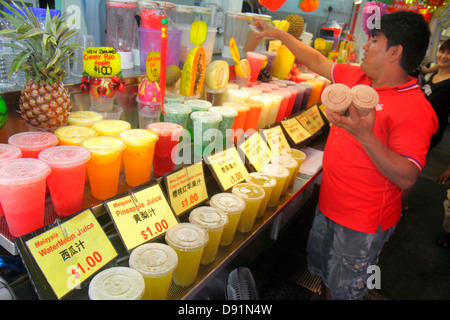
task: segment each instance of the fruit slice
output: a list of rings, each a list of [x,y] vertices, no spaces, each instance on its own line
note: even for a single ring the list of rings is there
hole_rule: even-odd
[[[208,26],[207,26],[206,22],[196,20],[192,23],[190,33],[190,42],[195,45],[198,46],[202,45],[206,39],[207,34],[208,30]]]
[[[213,89],[220,89],[225,87],[228,82],[229,78],[229,66],[227,62],[223,60],[215,60],[206,67],[205,78],[205,84],[208,88]]]
[[[235,71],[238,76],[246,78],[246,77],[250,76],[251,72],[251,69],[249,61],[246,59],[241,59],[235,66]]]
[[[201,92],[203,86],[205,75],[206,64],[205,57],[205,52],[204,47],[200,46],[196,46],[190,50],[185,60],[183,67],[180,83],[180,94],[186,96],[190,96],[198,94]]]

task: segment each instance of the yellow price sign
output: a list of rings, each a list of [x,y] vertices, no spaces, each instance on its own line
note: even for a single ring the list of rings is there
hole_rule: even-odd
[[[151,52],[147,54],[146,63],[146,75],[150,82],[156,82],[160,80],[161,59],[160,53],[158,52]]]
[[[138,246],[143,243],[162,235],[172,226],[179,223],[171,208],[159,184],[157,183],[152,186],[137,190],[130,194],[116,197],[104,202],[105,207],[109,213],[127,249],[130,250]]]
[[[205,161],[209,164],[218,182],[222,187],[223,190],[225,191],[231,188],[235,185],[245,180],[248,175],[248,171],[238,153],[237,149],[233,146],[220,152],[205,157]]]
[[[93,77],[111,77],[118,74],[121,70],[121,59],[119,55],[114,48],[108,47],[89,47],[83,51],[83,65],[84,71]]]
[[[79,285],[117,256],[117,253],[104,232],[102,228],[94,216],[91,210],[86,210],[76,215],[69,220],[27,241],[26,244],[29,250],[54,292],[58,300],[74,289],[79,288]]]
[[[286,120],[282,120],[281,123],[283,127],[286,131],[294,143],[297,144],[311,137],[311,135],[295,118],[291,118]]]
[[[329,120],[326,113],[325,108],[326,108],[325,105],[322,104],[318,107],[327,120],[328,122]]]
[[[268,146],[261,137],[258,132],[256,132],[238,146],[245,155],[249,162],[249,164],[253,166],[255,170],[259,172],[263,166],[269,163],[272,157],[272,153]]]
[[[271,52],[277,52],[279,48],[282,44],[283,43],[279,40],[273,40],[269,42],[268,51]]]
[[[230,38],[229,42],[229,46],[232,58],[233,59],[235,63],[239,63],[240,59],[240,55],[239,50],[236,43],[234,38]]]
[[[319,110],[319,106],[315,105],[309,108],[305,111],[312,121],[314,121],[319,128],[322,128],[325,124]]]
[[[312,135],[313,135],[320,129],[315,121],[309,115],[305,110],[304,112],[297,116],[296,117],[296,118],[301,125]]]
[[[270,148],[273,154],[280,154],[281,150],[290,148],[290,146],[280,126],[276,126],[271,128],[263,130],[261,132],[266,141]]]
[[[166,176],[166,183],[167,191],[171,205],[177,215],[179,215],[204,201],[208,199],[208,195],[206,185],[202,162],[184,168],[176,172]]]

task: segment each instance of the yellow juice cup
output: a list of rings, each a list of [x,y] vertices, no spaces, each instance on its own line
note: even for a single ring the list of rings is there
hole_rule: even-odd
[[[91,154],[91,158],[87,164],[87,171],[92,194],[96,199],[105,200],[114,196],[117,194],[118,182],[121,169],[123,151],[126,147],[124,142],[118,138],[105,136],[96,136],[83,140],[81,146],[89,150]]]
[[[277,181],[276,186],[272,192],[271,196],[268,203],[268,207],[273,207],[277,206],[279,200],[283,189],[286,182],[289,176],[289,170],[284,167],[284,166],[276,164],[269,163],[269,164],[264,165],[260,172],[269,176],[273,176]]]
[[[293,185],[298,174],[300,168],[303,162],[306,157],[306,154],[299,150],[297,149],[285,148],[281,150],[281,155],[285,155],[290,156],[295,160],[297,161],[297,167],[294,171],[294,173],[289,184],[289,187]]]
[[[165,235],[166,243],[170,246],[177,252],[178,260],[178,265],[174,271],[172,277],[175,284],[184,287],[191,285],[196,281],[199,267],[203,252],[203,250],[209,239],[207,231],[205,229],[191,223],[180,223],[168,229]]]
[[[89,284],[88,295],[91,300],[140,300],[144,294],[145,284],[143,276],[137,271],[128,267],[113,267],[100,272],[94,277]]]
[[[262,201],[265,195],[264,189],[256,185],[248,183],[239,183],[232,188],[232,193],[240,197],[245,201],[246,205],[246,209],[242,212],[237,228],[238,231],[244,233],[251,231],[253,227],[255,220],[257,214]]]
[[[151,171],[155,147],[156,142],[159,140],[159,136],[151,130],[143,129],[132,129],[123,131],[119,134],[119,138],[125,143],[126,147],[123,153],[123,161],[127,184],[132,187],[142,184],[150,180]]]
[[[82,141],[89,137],[93,137],[98,135],[96,130],[90,127],[85,126],[73,125],[65,126],[60,127],[53,132],[58,137],[59,145],[71,145],[80,146]]]
[[[130,267],[139,272],[143,276],[145,283],[145,291],[142,300],[166,300],[168,292],[172,279],[172,275],[174,270],[178,264],[178,257],[176,251],[168,245],[154,242],[141,245],[132,251],[130,255],[129,262]]]
[[[220,242],[220,246],[226,246],[230,245],[234,238],[240,218],[242,212],[245,210],[246,206],[245,201],[241,198],[231,193],[218,193],[211,197],[210,202],[210,206],[217,208],[226,213],[228,217],[228,224],[224,228]]]
[[[286,181],[281,193],[285,194],[289,186],[292,179],[295,178],[294,174],[296,169],[298,165],[297,161],[290,156],[284,155],[276,155],[272,157],[271,162],[273,164],[278,164],[282,165],[287,169],[289,170],[289,175]]]
[[[264,93],[261,95],[268,99],[272,102],[269,111],[267,119],[266,126],[270,126],[274,124],[276,121],[280,106],[282,102],[283,98],[281,95],[270,93]]]
[[[261,129],[265,128],[268,121],[268,118],[269,114],[272,104],[273,103],[271,99],[267,99],[267,98],[260,94],[261,95],[256,95],[252,96],[252,99],[261,101],[263,103],[259,119],[257,125],[256,129]]]
[[[71,112],[68,118],[69,125],[76,125],[80,126],[91,127],[94,122],[104,119],[103,115],[99,113],[92,111],[74,111],[76,112]]]
[[[131,129],[131,124],[123,120],[122,120],[103,119],[105,120],[101,120],[97,121],[92,124],[92,128],[94,128],[100,136],[112,136],[116,137],[123,131]]]
[[[221,239],[223,232],[224,228],[228,223],[228,217],[226,213],[217,208],[208,206],[201,206],[192,210],[189,216],[189,222],[197,225],[207,230],[209,239],[208,242],[204,248],[201,261],[201,264],[208,264],[212,263],[215,259]]]
[[[257,185],[263,188],[265,192],[265,196],[261,203],[260,207],[256,216],[257,219],[263,216],[265,212],[272,193],[276,186],[276,180],[274,177],[264,174],[257,172],[250,172],[245,180],[248,184],[249,183]]]

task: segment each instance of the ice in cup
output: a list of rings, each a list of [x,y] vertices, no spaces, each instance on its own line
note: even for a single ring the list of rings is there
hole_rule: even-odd
[[[339,83],[335,83],[326,87],[323,91],[321,96],[321,100],[325,107],[332,111],[337,113],[343,116],[347,111],[347,110],[352,103],[353,95],[349,87],[344,84]]]
[[[222,116],[218,113],[213,112],[209,111],[197,111],[191,113],[190,117],[192,121],[192,127],[193,125],[191,136],[193,139],[194,153],[202,158],[205,154],[205,148],[212,144],[215,145],[215,141],[217,134],[219,126],[222,120]]]
[[[91,154],[91,158],[87,164],[87,171],[92,194],[96,199],[103,200],[109,199],[117,194],[119,177],[121,171],[123,150],[126,148],[125,143],[120,139],[116,137],[106,136],[97,136],[83,140],[81,146],[89,150]]]
[[[17,159],[22,157],[22,153],[20,148],[7,144],[0,144],[0,162],[3,162],[12,159]],[[4,217],[3,209],[0,202],[0,217]]]
[[[63,145],[49,148],[42,151],[39,155],[39,159],[47,163],[51,167],[51,172],[47,179],[49,189],[52,200],[54,211],[61,216],[67,216],[83,210],[83,203],[87,162],[90,158],[90,152],[85,148],[79,146]]]
[[[297,167],[294,171],[294,173],[289,183],[289,187],[293,185],[298,174],[300,168],[303,162],[306,157],[306,154],[301,151],[297,149],[287,148],[283,148],[285,149],[282,149],[280,154],[283,155],[291,156],[293,159],[297,161]]]
[[[217,208],[222,211],[226,213],[228,217],[228,223],[223,230],[222,237],[220,242],[220,246],[227,246],[231,244],[234,238],[240,218],[241,214],[245,210],[246,206],[245,202],[242,198],[235,195],[231,193],[224,192],[222,193],[218,193],[212,196],[210,200],[210,206]]]
[[[31,132],[25,132],[17,133],[13,135],[8,138],[8,143],[21,149],[22,153],[22,158],[33,158],[37,159],[40,152],[45,149],[54,146],[58,145],[58,140],[57,136],[51,133],[43,132],[33,131]]]
[[[183,128],[187,129],[187,124],[189,117],[190,113],[192,112],[192,108],[187,104],[179,103],[168,103],[164,105],[164,122],[169,122],[178,124],[182,126],[183,126]]]
[[[231,130],[233,126],[235,119],[238,114],[237,110],[233,108],[229,107],[212,107],[209,112],[214,112],[219,114],[222,116],[222,120],[219,125],[218,129],[222,136],[222,141],[217,141],[217,145],[221,149],[227,148],[229,144],[231,135]]]
[[[287,190],[290,185],[291,180],[295,178],[294,175],[296,169],[298,165],[297,161],[292,158],[291,156],[285,155],[276,155],[271,158],[271,162],[272,164],[276,164],[283,165],[289,171],[289,175],[282,190],[281,194],[285,194]]]
[[[250,84],[256,83],[263,64],[266,60],[267,56],[263,55],[263,54],[251,51],[247,51],[246,53],[247,55],[247,59],[249,62],[251,70],[251,73]]]
[[[268,116],[266,126],[270,126],[274,124],[276,121],[280,106],[283,100],[282,96],[277,94],[273,94],[272,92],[270,93],[263,93],[262,96],[263,96],[270,100],[272,103],[271,107],[270,107]]]
[[[232,193],[241,198],[245,201],[246,205],[246,209],[242,212],[237,228],[238,231],[243,233],[250,232],[253,227],[259,208],[263,199],[265,195],[264,189],[256,185],[248,183],[239,183],[232,188]]]
[[[132,129],[123,131],[119,134],[119,138],[125,143],[126,147],[123,153],[123,161],[126,179],[127,184],[132,187],[142,184],[150,180],[152,166],[156,142],[159,140],[159,136],[151,130],[143,129]]]
[[[0,163],[0,199],[9,231],[13,237],[18,237],[27,234],[44,226],[46,184],[46,180],[51,171],[48,164],[38,159],[32,158],[19,158],[17,159],[11,159]]]
[[[365,116],[373,109],[378,105],[379,101],[379,97],[377,91],[371,87],[366,85],[357,85],[353,87],[352,86],[351,90],[353,97],[352,102],[358,112],[360,116]]]
[[[166,244],[153,242],[140,245],[131,252],[129,260],[129,266],[140,273],[143,277],[145,282],[145,291],[142,300],[166,300],[168,292],[172,279],[173,272],[178,264],[178,257],[176,251]]]
[[[152,123],[147,126],[147,129],[153,131],[158,135],[159,139],[156,143],[155,148],[153,160],[153,171],[155,175],[161,176],[165,174],[174,170],[175,164],[172,158],[172,154],[176,154],[178,147],[180,137],[183,130],[182,126],[174,123],[164,122],[155,122],[157,123]]]
[[[275,207],[278,203],[283,189],[290,174],[288,169],[281,165],[269,163],[269,164],[264,165],[260,172],[267,175],[274,177],[277,181],[276,186],[273,190],[268,203],[268,207]]]
[[[201,260],[204,248],[208,242],[209,239],[207,231],[203,228],[191,223],[180,223],[168,229],[165,235],[165,242],[177,252],[178,258],[178,265],[174,271],[172,277],[175,284],[184,287],[191,285],[196,281]]]
[[[98,134],[96,130],[90,127],[86,126],[72,125],[64,126],[60,127],[53,132],[58,137],[59,145],[71,145],[80,146],[82,141],[87,138],[97,136]]]
[[[103,115],[97,112],[93,111],[74,111],[76,112],[71,112],[68,118],[69,125],[73,125],[91,127],[94,122],[104,119]]]
[[[261,203],[260,207],[256,216],[257,219],[263,216],[265,212],[271,195],[276,186],[276,180],[274,177],[258,172],[252,172],[247,175],[245,182],[257,185],[264,189],[265,193],[265,196]]]
[[[123,131],[131,129],[131,125],[128,121],[120,120],[105,119],[103,120],[97,121],[92,124],[92,128],[94,128],[97,132],[99,136],[109,136],[116,137]]]
[[[89,284],[88,293],[90,300],[141,300],[145,291],[145,282],[143,276],[137,271],[128,267],[113,267],[97,273]]]

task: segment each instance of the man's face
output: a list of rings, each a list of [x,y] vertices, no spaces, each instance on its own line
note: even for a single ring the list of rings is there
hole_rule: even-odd
[[[379,32],[378,32],[373,35],[373,37],[362,47],[364,50],[363,58],[361,60],[361,69],[365,72],[367,76],[373,78],[381,71],[388,56],[388,51],[387,49],[388,41],[385,35]]]

